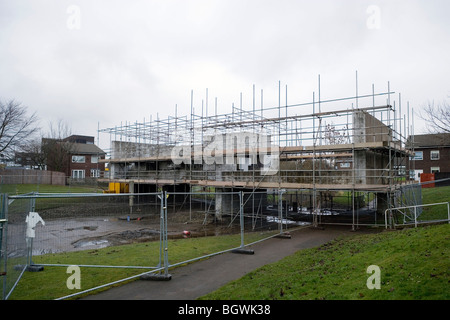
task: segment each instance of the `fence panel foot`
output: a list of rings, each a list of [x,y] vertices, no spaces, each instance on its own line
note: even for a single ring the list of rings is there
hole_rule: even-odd
[[[232,253],[241,254],[253,255],[254,254],[254,250],[239,248],[237,249],[235,249],[231,251]]]
[[[291,234],[287,232],[283,232],[285,233],[281,233],[275,236],[275,238],[287,239],[291,239]]]
[[[141,281],[142,280],[151,281],[167,281],[171,280],[172,277],[171,274],[161,274],[147,273],[149,274],[144,274],[140,276]]]

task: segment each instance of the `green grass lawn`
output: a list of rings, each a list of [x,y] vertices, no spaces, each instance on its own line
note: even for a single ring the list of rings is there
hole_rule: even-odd
[[[15,300],[44,299],[53,299],[58,298],[142,273],[146,271],[141,269],[125,269],[81,267],[81,290],[69,290],[65,284],[70,274],[66,273],[67,267],[51,267],[45,266],[42,272],[26,272],[13,293],[10,299]],[[69,253],[51,254],[33,257],[34,263],[58,264],[89,265],[134,266],[157,266],[159,261],[159,242],[147,242],[106,248],[94,250],[87,250]],[[197,238],[172,240],[169,244],[170,264],[177,260],[182,261],[216,251],[222,250],[233,244],[237,244],[237,239],[230,237],[212,237],[211,239]]]
[[[449,299],[450,263],[449,253],[450,243],[450,224],[416,228],[365,235],[358,234],[341,238],[316,248],[303,250],[276,263],[264,266],[204,297],[201,299],[240,300],[289,299],[341,299],[346,300],[369,299]],[[35,263],[85,264],[129,265],[155,266],[158,262],[158,242],[151,242],[70,253],[54,254],[35,257]],[[67,277],[66,267],[45,267],[45,271],[36,273],[26,272],[10,298],[14,300],[37,299],[53,299],[77,292],[66,288]],[[217,251],[231,248],[240,242],[238,235],[213,237],[171,240],[169,244],[169,260],[172,264]],[[141,273],[143,270],[90,268],[81,267],[82,287],[80,291]],[[378,265],[381,271],[381,289],[369,290],[365,284],[370,275],[366,272],[368,265]]]
[[[416,299],[450,299],[450,225],[447,224],[393,231],[367,235],[359,235],[338,239],[318,248],[303,250],[274,264],[265,266],[241,278],[202,298],[203,299],[240,300],[253,299],[257,300],[272,299],[306,300],[315,299],[335,299],[350,300],[369,299],[378,300],[395,299],[399,300]],[[431,203],[446,202],[450,200],[450,187],[422,189],[422,199],[424,204]],[[381,289],[368,289],[366,283],[371,274],[366,273],[369,265],[378,265],[381,271]],[[421,219],[447,219],[447,208],[443,205],[425,208]]]
[[[364,235],[357,235],[336,240],[316,248],[303,250],[276,263],[264,266],[204,297],[201,299],[238,300],[264,300],[269,299],[304,300],[316,299],[323,300],[352,300],[367,299],[371,300],[450,299],[450,224],[395,231],[388,231],[376,234]],[[367,273],[367,268],[371,265],[378,265],[381,271],[380,280],[380,289],[369,289],[366,283],[371,274]]]
[[[33,184],[0,184],[0,193],[7,193],[11,195],[25,194],[30,192],[49,193],[96,193],[104,191],[100,188],[95,186],[71,186],[49,185],[43,184],[39,185]]]
[[[42,300],[55,299],[140,274],[149,270],[137,269],[108,268],[88,267],[81,267],[81,290],[67,288],[66,282],[70,274],[66,274],[67,266],[45,266],[42,272],[25,272],[9,300]],[[84,265],[127,266],[157,266],[159,262],[159,241],[154,242],[138,243],[92,250],[88,250],[66,253],[49,254],[33,257],[33,263],[39,264]],[[169,263],[173,265],[188,260],[240,246],[240,235],[219,236],[198,238],[176,239],[168,241]],[[258,233],[246,234],[245,243],[249,243],[271,235],[274,232]]]
[[[445,187],[433,188],[428,188],[422,189],[422,193],[423,203],[426,204],[436,203],[449,202],[450,200],[450,186]],[[427,220],[448,219],[448,212],[447,205],[442,205],[428,207],[424,207],[423,212],[419,217],[419,220]]]

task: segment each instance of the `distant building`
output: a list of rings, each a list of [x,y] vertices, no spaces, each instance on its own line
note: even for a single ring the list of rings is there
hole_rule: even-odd
[[[31,152],[15,152],[14,156],[13,163],[10,164],[10,167],[14,167],[27,169],[40,170],[45,170],[46,168],[45,164],[39,162],[40,158],[38,154]]]
[[[47,166],[48,170],[64,172],[68,177],[75,179],[99,178],[101,173],[105,170],[105,164],[99,161],[105,158],[106,153],[94,144],[94,137],[88,136],[73,135],[61,140],[47,139],[43,139],[43,149],[47,149]]]
[[[440,134],[431,134],[415,135],[409,138],[409,142],[413,138],[415,156],[411,159],[415,161],[411,165],[413,166],[415,179],[418,181],[421,173],[427,173],[450,172],[450,133],[442,133]]]

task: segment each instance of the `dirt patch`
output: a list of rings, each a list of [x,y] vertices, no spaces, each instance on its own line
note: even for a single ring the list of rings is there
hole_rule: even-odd
[[[121,213],[107,215],[101,212],[98,216],[94,209],[91,215],[83,214],[79,216],[73,211],[81,212],[79,208],[67,211],[58,218],[58,214],[63,212],[61,208],[39,212],[45,221],[45,225],[40,224],[36,225],[36,237],[33,243],[33,254],[38,255],[42,254],[74,251],[90,249],[96,249],[133,243],[153,241],[159,241],[161,224],[160,214],[152,214],[148,212]],[[218,222],[213,215],[200,211],[181,211],[179,212],[168,212],[167,222],[168,238],[175,239],[189,237],[200,237],[233,234],[238,234],[240,230],[239,218],[235,215],[226,217]],[[245,232],[254,231],[255,226],[260,230],[273,230],[278,228],[278,221],[269,219],[264,216],[257,221],[250,218],[245,219]],[[23,222],[16,226],[10,225],[10,230],[17,226],[17,242],[23,243],[24,236]]]
[[[76,241],[71,244],[76,248],[82,248],[93,247],[100,248],[110,246],[114,246],[132,243],[135,242],[142,242],[159,240],[160,232],[156,230],[148,229],[139,229],[137,230],[127,230],[120,232],[109,234],[105,236],[84,238]]]

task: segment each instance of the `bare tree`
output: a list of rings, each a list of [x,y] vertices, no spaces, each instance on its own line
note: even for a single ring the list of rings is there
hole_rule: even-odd
[[[12,152],[15,147],[27,144],[27,143],[32,137],[33,133],[35,133],[37,129],[36,124],[37,118],[35,112],[30,116],[27,115],[27,108],[20,103],[14,100],[10,100],[7,104],[0,101],[0,154]]]
[[[423,108],[423,113],[421,112],[419,113],[419,117],[426,121],[428,125],[427,126],[429,133],[450,133],[450,104],[445,101],[439,104],[432,103],[428,103],[428,105]]]
[[[326,124],[324,131],[325,131],[324,136],[324,140],[323,140],[325,145],[335,145],[344,144],[349,142],[348,127],[346,124],[345,127],[341,129],[336,129],[335,125],[333,124]],[[331,157],[327,160],[332,168],[335,168],[336,164],[336,159],[337,158]],[[328,152],[329,154],[333,154],[333,152]]]
[[[40,170],[45,170],[46,166],[46,154],[42,151],[41,138],[39,137],[30,141],[26,144],[21,146],[22,152],[17,154],[26,157],[28,161],[23,161],[22,165],[31,164],[36,167]]]
[[[56,124],[51,122],[49,124],[49,132],[46,138],[43,137],[42,140],[41,151],[44,157],[49,170],[65,172],[68,167],[70,153],[72,153],[76,151],[73,143],[64,139],[71,135],[71,129],[67,123],[60,119]]]
[[[71,135],[72,133],[71,129],[67,122],[61,119],[59,119],[56,123],[50,122],[48,124],[49,128],[49,132],[47,134],[47,138],[53,139],[56,140],[60,140],[60,141],[67,137]]]
[[[325,131],[324,136],[324,141],[326,145],[331,145],[344,144],[348,139],[348,135],[345,133],[349,130],[347,130],[347,126],[340,130],[336,128],[333,124],[326,124],[324,131]]]
[[[63,172],[68,168],[69,154],[76,151],[75,144],[65,139],[71,135],[71,130],[67,123],[60,119],[56,122],[48,122],[48,131],[45,133],[40,132],[39,136],[34,139],[30,139],[26,144],[22,144],[20,149],[23,151],[18,155],[26,156],[28,162],[42,170],[46,168],[49,170]]]

